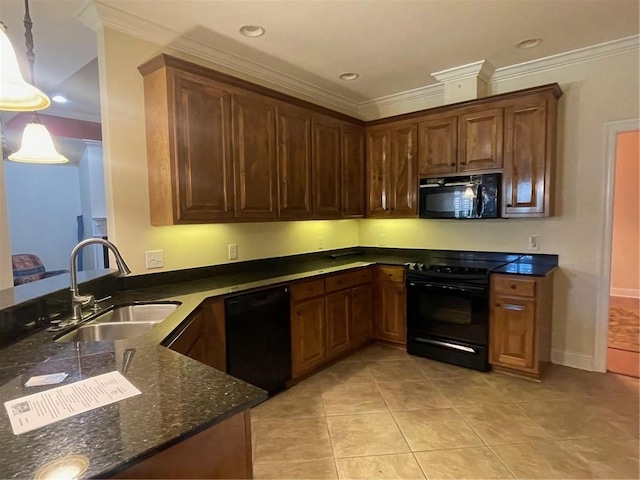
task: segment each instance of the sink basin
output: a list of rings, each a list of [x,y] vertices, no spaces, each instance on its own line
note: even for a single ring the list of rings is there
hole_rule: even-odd
[[[99,315],[89,323],[109,323],[132,322],[159,322],[163,320],[177,309],[179,305],[178,303],[148,303],[144,304],[136,304],[119,306],[104,312]]]
[[[161,322],[178,308],[179,303],[149,303],[147,304],[136,304],[119,306],[106,311],[87,323],[82,324],[77,328],[54,340],[58,342],[88,342],[120,340],[138,337],[150,332],[153,327]]]
[[[134,338],[150,332],[154,325],[161,323],[157,321],[138,322],[132,321],[125,323],[93,323],[81,326],[74,330],[57,339],[56,342],[87,342],[110,341]]]

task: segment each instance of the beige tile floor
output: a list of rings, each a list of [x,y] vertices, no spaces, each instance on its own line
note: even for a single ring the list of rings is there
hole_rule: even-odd
[[[381,345],[373,345],[330,367],[253,409],[254,478],[301,479],[358,479],[391,478],[411,479],[576,478],[639,478],[639,379],[552,366],[542,384],[494,373],[481,373],[408,355],[402,350]]]

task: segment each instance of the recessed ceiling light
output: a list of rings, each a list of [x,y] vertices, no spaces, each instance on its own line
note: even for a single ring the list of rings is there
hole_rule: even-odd
[[[245,25],[240,28],[241,34],[247,37],[259,37],[265,34],[265,29],[258,25]]]
[[[359,78],[359,74],[352,72],[346,72],[339,75],[339,78],[346,81],[350,81],[355,80]]]
[[[51,100],[57,103],[67,103],[68,99],[61,95],[56,95],[52,97],[51,96]]]
[[[543,41],[541,38],[529,38],[531,39],[526,39],[516,43],[516,47],[520,49],[529,49],[534,48],[540,45]]]

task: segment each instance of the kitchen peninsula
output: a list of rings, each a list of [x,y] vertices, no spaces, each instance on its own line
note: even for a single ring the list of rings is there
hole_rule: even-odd
[[[139,301],[173,300],[181,302],[180,307],[149,334],[134,339],[111,342],[79,343],[56,343],[53,338],[59,335],[40,330],[0,350],[0,397],[5,402],[48,387],[28,388],[23,385],[31,376],[62,372],[69,373],[64,384],[116,370],[120,371],[143,394],[56,423],[18,436],[13,435],[6,414],[0,421],[0,437],[5,451],[0,462],[0,477],[34,477],[41,468],[60,466],[67,460],[78,463],[86,469],[82,477],[135,476],[135,468],[146,460],[197,439],[208,430],[234,419],[245,428],[244,444],[232,442],[236,453],[249,459],[246,448],[250,443],[248,409],[267,398],[264,392],[222,372],[161,346],[194,312],[208,301],[217,301],[227,295],[278,284],[292,285],[315,279],[329,279],[381,265],[403,270],[404,264],[428,252],[424,250],[364,249],[337,251],[261,260],[185,271],[124,278],[111,300],[117,304]],[[526,255],[514,254],[508,263],[495,272],[520,278],[545,277],[557,267],[557,257],[553,255]],[[212,451],[220,450],[220,444],[202,442]],[[190,476],[188,471],[174,471],[172,476]],[[365,342],[370,342],[377,333],[375,326]],[[150,471],[141,470],[137,476],[151,476]],[[14,305],[15,309],[26,306],[27,302]],[[39,297],[31,301],[37,303],[45,300]],[[23,323],[34,319],[22,318]]]

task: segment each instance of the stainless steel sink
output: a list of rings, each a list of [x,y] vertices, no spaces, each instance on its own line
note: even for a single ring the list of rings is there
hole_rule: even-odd
[[[89,323],[110,323],[133,322],[159,322],[163,320],[177,309],[179,305],[178,303],[147,303],[145,304],[136,304],[119,306],[106,311],[95,318]]]
[[[179,303],[150,303],[148,304],[136,304],[119,306],[106,311],[87,323],[82,324],[77,328],[54,340],[58,342],[87,342],[120,340],[138,337],[150,332],[153,327],[161,322],[178,308]]]

